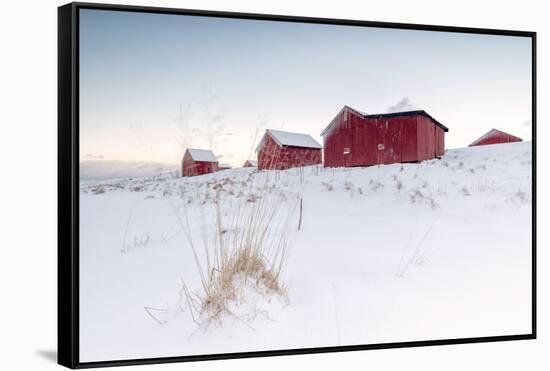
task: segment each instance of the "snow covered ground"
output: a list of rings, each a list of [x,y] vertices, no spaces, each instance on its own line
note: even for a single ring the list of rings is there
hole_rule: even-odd
[[[319,167],[259,172],[252,168],[234,169],[192,178],[176,178],[170,174],[132,179],[82,183],[80,194],[80,361],[92,361],[299,348],[530,333],[531,327],[531,142],[527,142],[448,150],[443,159],[420,163],[354,168],[324,169]],[[303,199],[302,223],[299,231],[297,214],[293,229],[291,251],[282,279],[288,289],[288,299],[250,294],[246,302],[236,309],[237,316],[226,316],[221,324],[199,328],[180,299],[182,280],[193,290],[201,285],[189,242],[175,215],[182,206],[191,212],[191,228],[196,238],[215,223],[212,195],[218,191],[227,206],[253,202],[262,197],[281,197],[281,208]]]

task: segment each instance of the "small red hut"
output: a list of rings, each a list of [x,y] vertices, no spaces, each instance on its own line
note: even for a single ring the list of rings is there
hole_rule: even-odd
[[[243,165],[243,167],[257,167],[257,161],[253,160],[246,160]]]
[[[321,134],[324,142],[323,155],[325,167],[342,167],[365,166],[406,162],[417,162],[443,156],[445,151],[444,136],[449,129],[423,110],[380,114],[368,114],[354,109],[345,105]]]
[[[496,129],[492,129],[486,133],[468,146],[476,146],[494,144],[516,142],[520,142],[523,140],[520,138],[512,135]]]
[[[256,149],[258,156],[258,170],[271,169],[283,170],[294,167],[307,166],[321,163],[321,152],[322,146],[308,134],[294,133],[284,131],[268,129],[261,140]]]
[[[196,149],[192,149],[188,148],[185,152],[182,162],[181,172],[183,177],[201,175],[205,174],[212,173],[218,170],[218,161],[214,153],[210,150]]]

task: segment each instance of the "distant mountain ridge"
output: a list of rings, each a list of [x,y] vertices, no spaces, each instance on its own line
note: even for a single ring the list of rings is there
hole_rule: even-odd
[[[80,181],[99,180],[122,178],[137,177],[150,176],[171,171],[178,171],[178,165],[165,163],[155,162],[127,161],[121,161],[113,160],[109,161],[97,160],[91,160],[89,161],[80,161]]]

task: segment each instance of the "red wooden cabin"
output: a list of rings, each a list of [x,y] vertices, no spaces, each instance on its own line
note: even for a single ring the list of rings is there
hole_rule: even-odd
[[[205,174],[212,173],[218,170],[218,161],[216,157],[213,152],[209,150],[197,149],[192,149],[188,148],[185,152],[182,162],[181,172],[183,177],[201,175]]]
[[[342,167],[365,166],[406,162],[417,162],[443,156],[445,151],[444,136],[448,129],[423,110],[369,115],[345,105],[322,133],[324,145],[323,149],[324,167]]]
[[[261,140],[256,149],[258,156],[258,170],[271,169],[283,170],[294,167],[306,166],[318,164],[322,162],[321,156],[322,146],[309,135],[268,129]]]
[[[494,144],[516,142],[520,142],[523,140],[520,138],[512,135],[496,129],[491,129],[491,130],[473,142],[468,146],[476,146]]]
[[[253,160],[246,160],[243,165],[243,167],[257,167],[257,161]]]

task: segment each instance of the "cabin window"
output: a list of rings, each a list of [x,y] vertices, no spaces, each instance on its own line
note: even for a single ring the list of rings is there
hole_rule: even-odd
[[[378,144],[378,150],[383,150],[385,149],[385,145],[382,143],[380,144]]]
[[[350,152],[351,152],[349,147],[344,147],[343,152],[343,154],[350,154]]]

